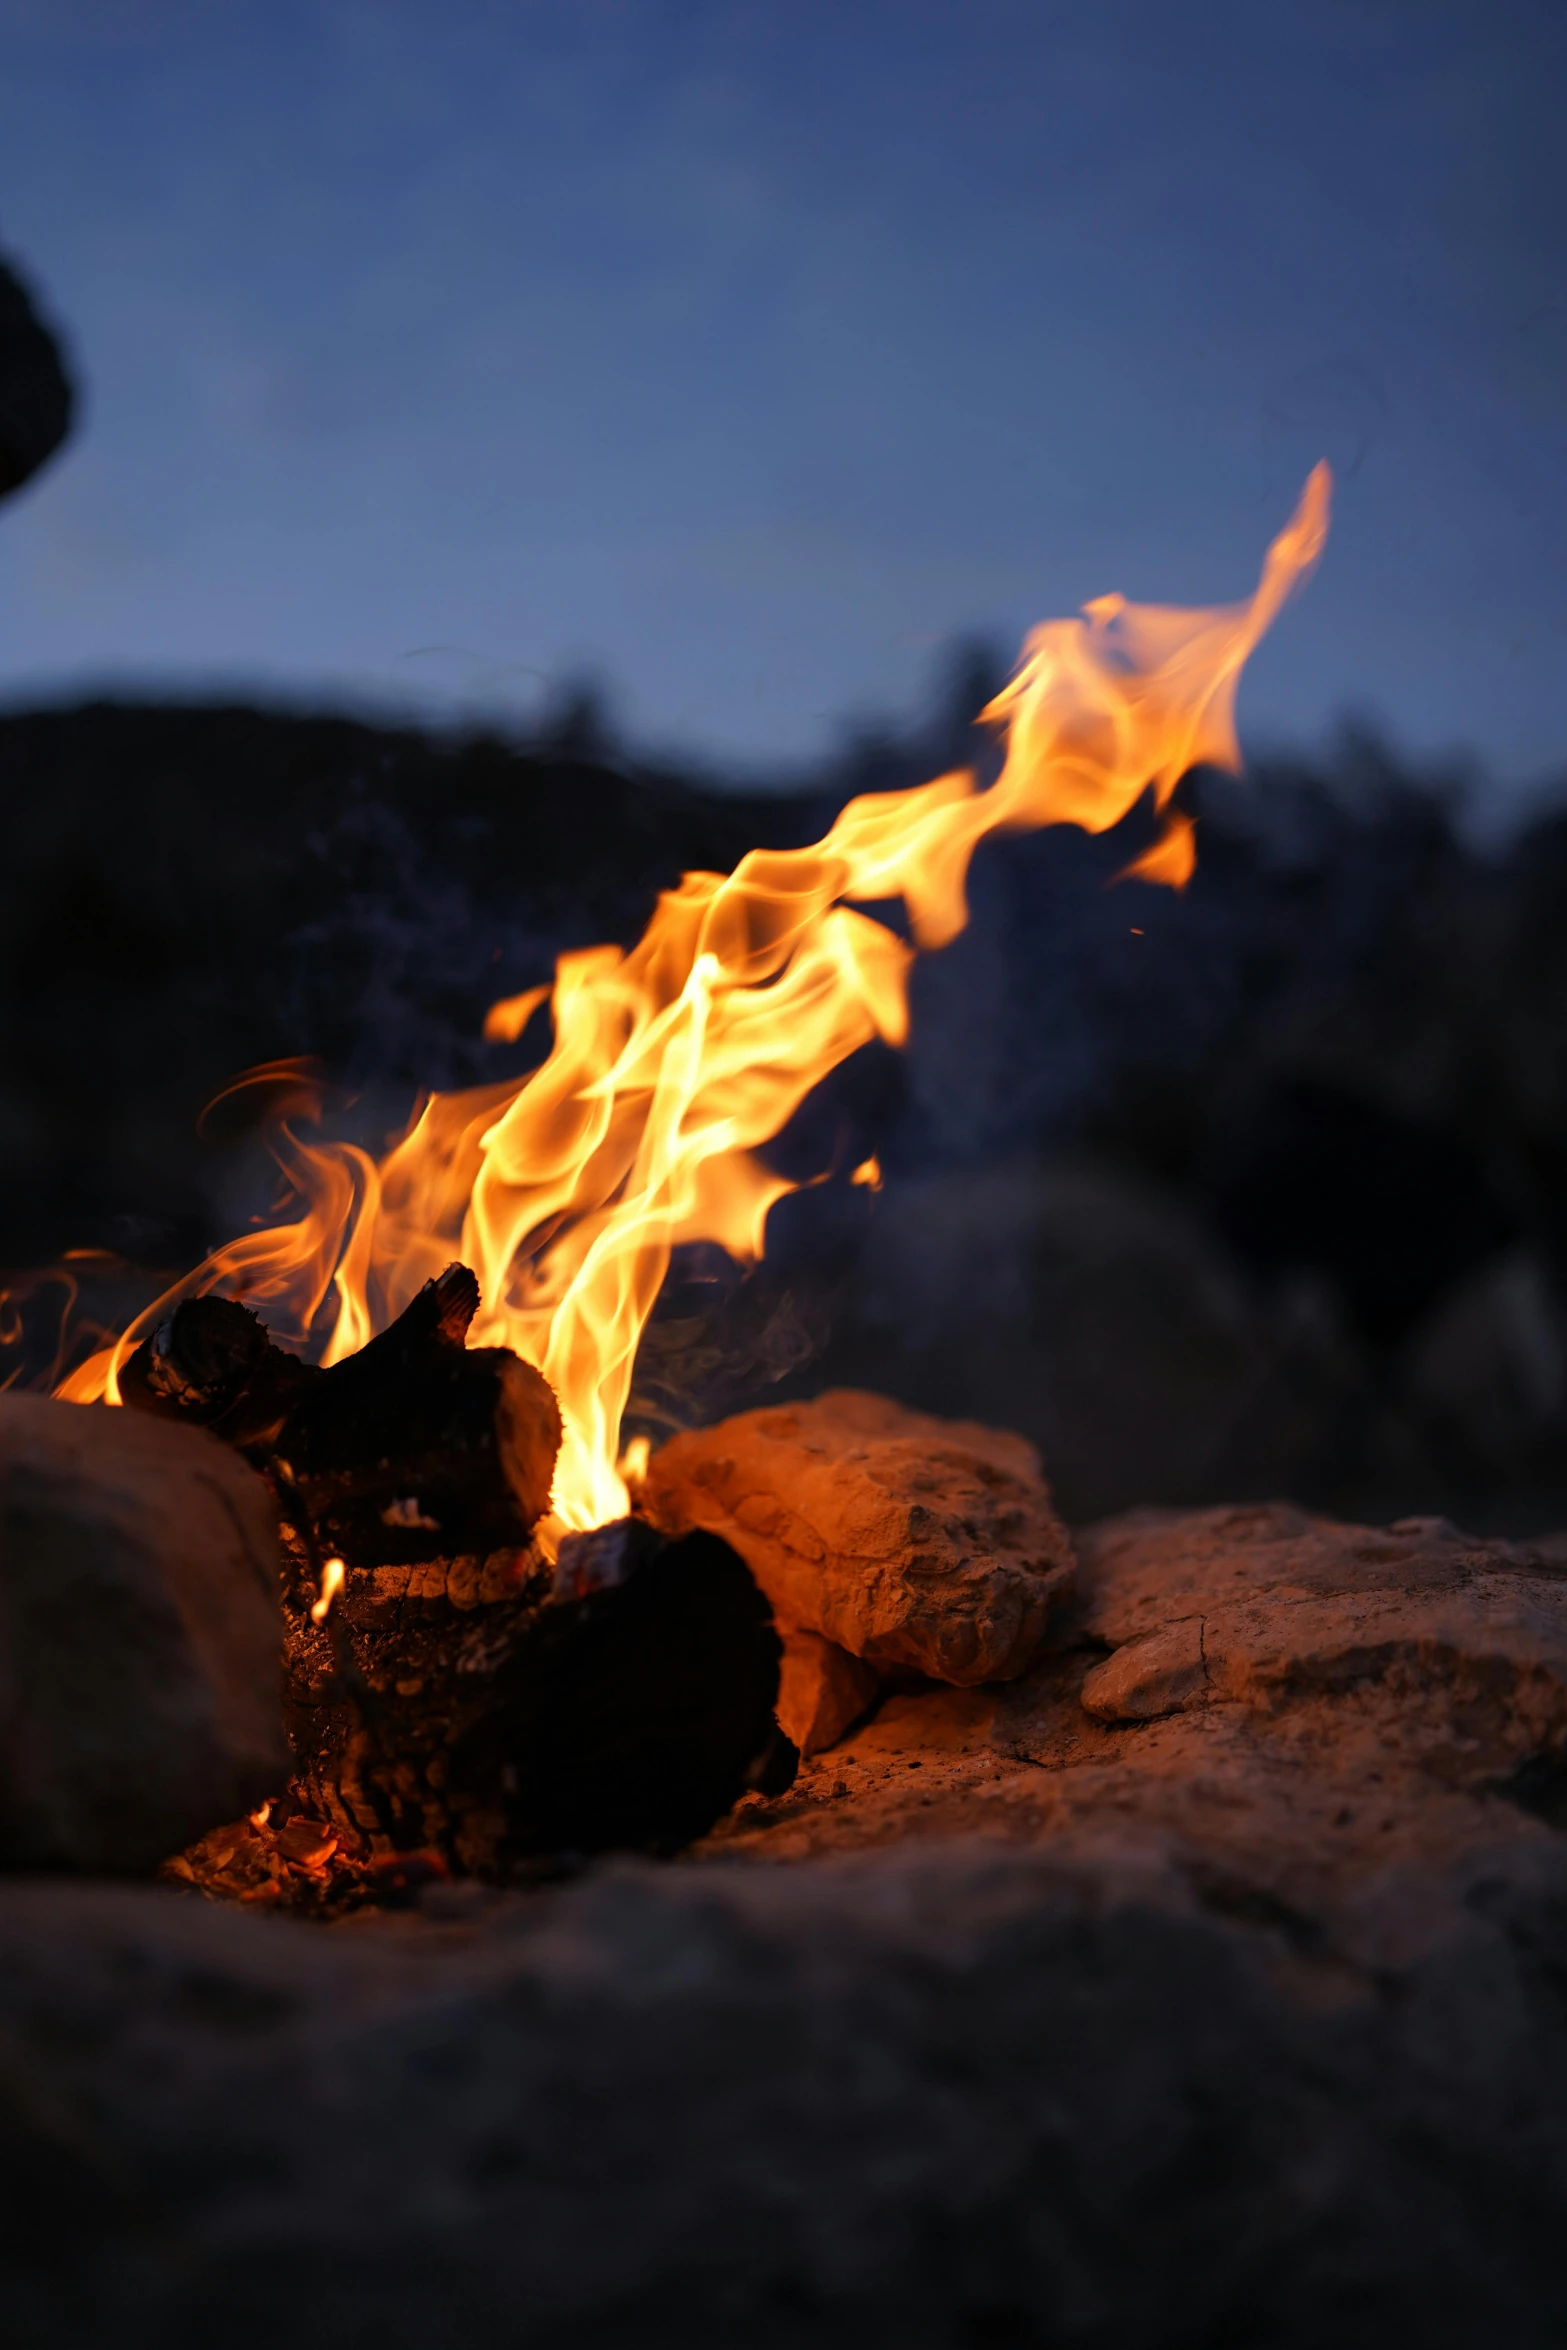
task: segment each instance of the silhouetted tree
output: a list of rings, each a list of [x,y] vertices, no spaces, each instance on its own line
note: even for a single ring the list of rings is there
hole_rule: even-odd
[[[29,293],[13,266],[0,259],[0,498],[19,488],[62,446],[70,431],[76,404],[75,389],[56,340],[40,318]]]

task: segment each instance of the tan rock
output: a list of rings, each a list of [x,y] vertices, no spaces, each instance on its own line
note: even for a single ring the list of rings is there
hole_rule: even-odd
[[[1567,1577],[1551,1562],[1509,1545],[1467,1538],[1440,1520],[1408,1520],[1383,1530],[1337,1524],[1285,1505],[1186,1512],[1139,1511],[1101,1526],[1083,1538],[1083,1628],[1116,1651],[1083,1684],[1083,1704],[1100,1719],[1132,1720],[1227,1701],[1270,1711],[1321,1693],[1350,1693],[1393,1681],[1408,1709],[1438,1697],[1445,1714],[1465,1713],[1470,1733],[1519,1754],[1567,1740]]]
[[[214,1436],[140,1415],[13,1394],[0,1396],[0,1865],[120,1872],[145,1869],[281,1789],[291,1767],[282,1722],[278,1544],[270,1497],[260,1477]]]
[[[1528,1548],[1466,1537],[1433,1520],[1374,1530],[1276,1508],[1138,1512],[1078,1534],[1081,1597],[1025,1676],[979,1689],[894,1689],[779,1799],[750,1798],[709,1840],[713,1850],[793,1861],[933,1838],[950,1844],[989,1837],[1096,1851],[1131,1843],[1172,1852],[1202,1899],[1226,1914],[1267,1920],[1299,1946],[1333,1947],[1332,1904],[1391,1872],[1467,1866],[1472,1855],[1567,1850],[1567,1539]]]
[[[1157,1718],[1206,1700],[1208,1683],[1203,1640],[1204,1618],[1186,1617],[1129,1641],[1088,1674],[1082,1685],[1081,1702],[1087,1711],[1105,1720],[1141,1720]]]
[[[857,1390],[835,1390],[809,1403],[756,1411],[675,1438],[653,1458],[643,1498],[650,1515],[672,1532],[699,1526],[724,1536],[745,1558],[785,1627],[815,1631],[881,1671],[910,1669],[963,1687],[1024,1672],[1074,1577],[1070,1538],[1053,1509],[1034,1449],[1022,1437],[964,1422],[944,1422]]]
[[[830,1748],[868,1709],[882,1687],[875,1669],[824,1636],[798,1628],[784,1632],[777,1714],[779,1725],[804,1756]]]

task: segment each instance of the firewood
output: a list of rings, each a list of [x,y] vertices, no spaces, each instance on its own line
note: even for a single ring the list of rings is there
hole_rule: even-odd
[[[353,1566],[404,1563],[522,1543],[547,1508],[562,1425],[553,1392],[537,1370],[506,1348],[468,1349],[463,1338],[478,1304],[478,1283],[469,1269],[456,1264],[425,1287],[387,1331],[326,1372],[305,1392],[280,1431],[276,1450],[292,1472],[321,1542]]]
[[[673,1850],[706,1831],[750,1786],[787,1786],[797,1755],[774,1725],[781,1648],[767,1604],[745,1564],[723,1540],[702,1532],[673,1541],[630,1519],[566,1541],[553,1568],[536,1547],[350,1570],[326,1623],[312,1616],[313,1578],[301,1551],[284,1586],[286,1711],[298,1765],[289,1803],[340,1839],[332,1868],[359,1874],[395,1853],[436,1853],[455,1873],[502,1879],[537,1855],[622,1848]],[[345,1683],[344,1652],[351,1658],[356,1687]]]
[[[529,1536],[548,1505],[561,1421],[548,1384],[509,1350],[464,1345],[479,1296],[475,1276],[458,1264],[427,1285],[385,1333],[333,1368],[313,1372],[273,1345],[245,1308],[210,1299],[180,1309],[126,1368],[126,1400],[161,1416],[207,1416],[212,1428],[263,1449],[287,1534],[283,1583],[286,1714],[295,1763],[276,1834],[268,1827],[184,1855],[182,1873],[225,1892],[238,1867],[246,1897],[304,1899],[325,1909],[384,1890],[386,1868],[419,1865],[502,1879],[539,1856],[617,1848],[673,1850],[704,1832],[750,1787],[785,1787],[799,1756],[775,1723],[781,1649],[768,1604],[743,1559],[724,1539],[702,1530],[674,1540],[638,1519],[564,1538],[553,1561]],[[293,1403],[280,1420],[275,1403],[292,1383]]]
[[[271,1342],[259,1317],[241,1304],[214,1294],[185,1300],[141,1344],[120,1369],[121,1401],[130,1409],[208,1429],[255,1461],[264,1460],[275,1444],[284,1422],[308,1387],[324,1374]]]
[[[257,1317],[235,1301],[210,1296],[186,1301],[131,1356],[121,1374],[121,1396],[131,1408],[209,1428],[258,1463],[281,1459],[322,1547],[354,1564],[400,1563],[524,1542],[548,1503],[561,1426],[554,1396],[541,1375],[507,1348],[466,1348],[465,1334],[479,1303],[478,1280],[456,1264],[421,1290],[401,1316],[356,1354],[323,1371],[273,1345]]]

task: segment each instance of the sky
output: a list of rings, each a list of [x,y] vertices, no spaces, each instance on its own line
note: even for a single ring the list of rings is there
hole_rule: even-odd
[[[1346,718],[1377,724],[1409,759],[1479,761],[1497,803],[1567,768],[1567,8],[1505,0],[1098,0],[727,0],[0,0],[0,246],[22,261],[70,340],[87,399],[75,446],[0,512],[0,700],[16,705],[106,687],[532,719],[570,676],[600,677],[629,740],[759,776],[821,756],[854,727],[916,714],[956,641],[978,632],[1012,651],[1028,627],[1108,590],[1178,604],[1240,597],[1317,456],[1338,475],[1334,533],[1321,571],[1254,659],[1241,694],[1242,737],[1255,749],[1320,747]]]

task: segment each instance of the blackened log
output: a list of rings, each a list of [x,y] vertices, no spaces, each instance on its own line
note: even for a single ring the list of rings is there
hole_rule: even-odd
[[[701,1532],[672,1541],[635,1520],[567,1541],[554,1571],[535,1548],[349,1572],[334,1608],[333,1640],[309,1612],[315,1584],[302,1554],[285,1595],[286,1714],[297,1763],[289,1804],[328,1824],[341,1843],[334,1867],[372,1871],[394,1854],[436,1854],[454,1873],[504,1881],[541,1856],[619,1849],[674,1850],[708,1830],[750,1786],[787,1784],[795,1757],[774,1724],[781,1647],[766,1602],[741,1558],[722,1539]],[[341,1671],[345,1645],[353,1660],[353,1686]]]
[[[211,1430],[259,1464],[280,1454],[293,1478],[283,1504],[304,1506],[321,1546],[353,1563],[403,1562],[523,1543],[547,1505],[561,1430],[555,1399],[542,1376],[505,1348],[468,1349],[463,1342],[479,1300],[478,1282],[470,1270],[457,1264],[422,1289],[399,1319],[358,1353],[324,1372],[273,1344],[260,1320],[242,1304],[213,1295],[187,1300],[130,1356],[119,1377],[126,1406]]]
[[[122,1402],[129,1408],[211,1430],[254,1461],[263,1461],[274,1446],[283,1424],[308,1387],[324,1374],[272,1343],[258,1316],[236,1301],[210,1295],[184,1300],[127,1359],[118,1377]]]
[[[562,1426],[554,1395],[543,1376],[507,1348],[466,1348],[463,1337],[478,1304],[478,1283],[470,1270],[456,1264],[425,1287],[389,1329],[312,1382],[286,1420],[276,1442],[323,1547],[353,1565],[404,1563],[522,1544],[547,1508]]]

